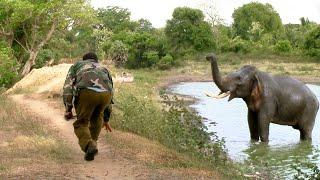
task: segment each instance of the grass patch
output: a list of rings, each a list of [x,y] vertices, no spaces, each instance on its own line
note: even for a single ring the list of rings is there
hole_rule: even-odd
[[[21,167],[28,168],[23,166],[27,163],[29,167],[38,163],[45,164],[51,162],[59,163],[66,162],[72,159],[72,151],[63,140],[60,139],[55,136],[56,132],[52,130],[48,127],[43,119],[40,119],[19,107],[8,98],[4,96],[0,96],[0,106],[2,107],[0,110],[0,137],[3,143],[0,147],[0,154],[4,154],[0,161],[0,171],[2,175],[4,174],[9,175],[16,172],[10,170],[12,170]]]

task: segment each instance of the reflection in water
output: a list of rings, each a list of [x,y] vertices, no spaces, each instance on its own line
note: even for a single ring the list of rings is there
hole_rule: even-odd
[[[291,145],[286,145],[278,147],[272,147],[263,143],[259,143],[253,144],[247,149],[242,152],[246,153],[249,157],[245,160],[247,164],[254,164],[257,168],[256,170],[260,172],[265,172],[264,176],[281,177],[293,178],[293,175],[297,173],[296,168],[305,169],[309,169],[310,165],[315,163],[312,158],[313,154],[313,145],[309,142],[301,142]]]
[[[228,151],[229,156],[233,159],[241,162],[245,162],[254,166],[257,171],[262,172],[267,172],[264,176],[268,176],[270,173],[282,178],[286,177],[291,179],[297,172],[295,168],[308,169],[313,165],[319,165],[320,161],[320,154],[318,146],[320,143],[320,122],[319,112],[318,114],[313,132],[313,139],[312,143],[304,142],[300,142],[300,136],[298,131],[289,126],[270,124],[270,133],[269,137],[270,141],[268,145],[261,143],[251,143],[247,121],[247,108],[244,102],[240,99],[235,99],[229,102],[225,99],[216,100],[205,96],[204,91],[209,91],[215,93],[219,92],[218,88],[211,82],[209,83],[183,83],[174,87],[172,91],[178,94],[189,95],[200,100],[195,104],[191,106],[196,109],[199,114],[207,119],[209,119],[203,123],[208,127],[208,132],[216,132],[220,138],[224,138],[226,147]],[[320,98],[320,86],[308,85],[309,88]],[[216,124],[211,123],[216,121]]]

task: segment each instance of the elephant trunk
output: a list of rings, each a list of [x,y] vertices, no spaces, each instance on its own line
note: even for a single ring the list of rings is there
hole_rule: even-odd
[[[222,92],[227,92],[228,90],[223,84],[221,78],[221,77],[217,63],[217,60],[215,54],[210,54],[206,56],[206,59],[211,62],[211,66],[212,76],[214,82],[221,91]]]

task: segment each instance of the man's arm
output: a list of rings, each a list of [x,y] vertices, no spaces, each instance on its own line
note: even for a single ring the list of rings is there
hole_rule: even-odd
[[[74,66],[75,65],[71,66],[68,72],[63,88],[63,101],[65,106],[66,112],[71,112],[73,107],[72,101],[73,99],[73,92],[76,78],[75,77]]]
[[[112,109],[112,104],[111,104],[109,105],[108,105],[104,111],[104,115],[103,119],[104,121],[104,125],[107,131],[108,130],[110,132],[112,132],[112,129],[109,123],[110,117],[111,117]]]

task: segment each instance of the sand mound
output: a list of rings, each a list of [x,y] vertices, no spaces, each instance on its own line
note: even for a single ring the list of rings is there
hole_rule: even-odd
[[[72,64],[61,64],[50,67],[45,67],[38,69],[33,69],[27,76],[22,79],[6,92],[7,94],[12,93],[17,93],[21,91],[25,92],[35,92],[39,93],[48,92],[53,92],[61,94],[63,84],[69,69]]]
[[[53,95],[62,95],[62,88],[69,69],[72,64],[60,64],[55,66],[47,67],[43,67],[39,69],[33,69],[29,74],[14,85],[13,87],[6,91],[6,94],[10,94],[12,93],[16,94],[27,93],[47,93]],[[122,75],[114,77],[113,79],[115,83],[130,83],[134,81],[133,75],[126,73],[122,73]]]

